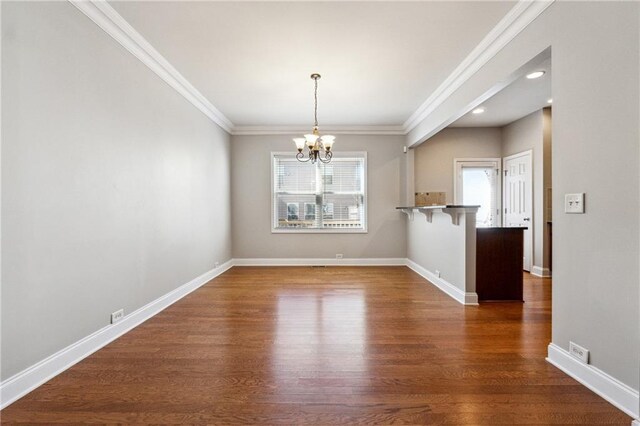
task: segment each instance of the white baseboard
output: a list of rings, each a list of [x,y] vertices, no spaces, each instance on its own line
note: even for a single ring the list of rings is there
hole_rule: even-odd
[[[406,258],[345,258],[341,259],[325,258],[235,258],[233,261],[234,266],[326,266],[406,266]]]
[[[432,272],[421,266],[408,258],[406,265],[411,269],[433,284],[448,295],[457,301],[465,305],[478,305],[478,295],[474,292],[464,292],[460,289],[452,284],[441,278]]]
[[[551,269],[550,271],[549,268],[544,268],[537,266],[533,266],[530,272],[532,275],[545,278],[547,277],[551,277],[552,275]]]
[[[632,422],[632,426],[640,426],[640,420],[635,420],[633,421]]]
[[[38,387],[137,326],[232,267],[234,262],[230,260],[213,269],[129,314],[116,324],[109,325],[80,340],[0,383],[0,409],[4,408]]]
[[[635,418],[639,418],[639,409],[640,405],[639,392],[591,365],[585,364],[570,355],[569,352],[552,343],[548,347],[548,354],[547,361],[561,370],[630,416]]]

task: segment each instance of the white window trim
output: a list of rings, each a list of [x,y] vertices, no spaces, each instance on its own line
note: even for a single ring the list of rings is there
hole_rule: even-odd
[[[496,166],[497,171],[496,189],[498,193],[496,196],[496,206],[498,213],[496,216],[496,227],[499,227],[503,225],[502,197],[503,185],[502,158],[454,158],[453,162],[454,188],[454,204],[462,204],[461,200],[459,200],[459,196],[462,192],[461,186],[462,182],[459,175],[462,164],[474,164],[480,166],[484,166],[488,165],[492,166]]]
[[[333,158],[361,156],[364,160],[364,174],[363,178],[365,215],[364,216],[364,225],[362,229],[320,229],[298,228],[288,229],[275,227],[275,210],[274,201],[275,197],[274,190],[274,156],[281,155],[292,155],[291,151],[285,152],[279,151],[270,153],[270,193],[269,208],[271,212],[270,217],[271,234],[364,234],[368,233],[368,216],[369,212],[368,197],[368,160],[366,151],[334,152]]]

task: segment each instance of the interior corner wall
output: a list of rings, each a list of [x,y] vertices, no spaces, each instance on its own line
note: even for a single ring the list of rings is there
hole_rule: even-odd
[[[125,315],[203,274],[231,257],[230,212],[230,157],[229,136],[71,4],[67,2],[2,2],[2,266],[2,375],[3,380],[109,324],[111,313],[124,307]]]
[[[543,110],[543,179],[542,183],[543,195],[543,213],[542,217],[543,235],[543,243],[542,264],[543,272],[551,273],[552,265],[552,199],[553,195],[552,168],[553,161],[552,156],[552,109],[546,106]]]
[[[415,192],[446,192],[446,204],[455,204],[453,187],[454,183],[454,167],[453,163],[455,158],[500,158],[502,150],[501,128],[445,128],[427,141],[414,149],[415,153]]]
[[[546,228],[544,210],[544,176],[545,167],[544,144],[544,125],[543,110],[541,109],[530,114],[502,128],[502,157],[508,156],[531,150],[533,170],[532,177],[532,190],[533,198],[532,215],[533,231],[532,235],[533,245],[532,267],[537,267],[541,269],[548,268],[549,259],[544,257],[544,232]]]
[[[553,96],[553,245],[552,342],[568,352],[570,340],[590,350],[590,364],[636,390],[640,387],[640,284],[640,192],[629,187],[640,180],[640,128],[639,81],[640,69],[639,2],[568,2],[556,1],[549,7],[440,105],[408,135],[407,144],[419,143],[432,131],[462,111],[538,54],[551,47],[553,70],[552,92]],[[564,193],[586,192],[586,213],[582,215],[563,214]]]
[[[415,149],[407,149],[403,164],[403,169],[400,176],[404,176],[404,182],[401,199],[403,201],[402,206],[413,206],[415,203]]]
[[[367,151],[367,181],[368,233],[287,234],[271,232],[271,178],[271,152],[294,152],[293,135],[233,136],[231,144],[232,158],[232,173],[233,257],[255,259],[292,258],[311,258],[335,259],[336,254],[341,253],[346,258],[405,258],[407,249],[405,215],[394,208],[403,205],[406,192],[405,183],[406,163],[403,151],[404,136],[356,135],[341,134],[336,136],[335,151]]]

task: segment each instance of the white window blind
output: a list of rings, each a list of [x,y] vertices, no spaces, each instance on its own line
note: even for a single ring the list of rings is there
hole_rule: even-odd
[[[366,152],[335,154],[330,164],[319,163],[313,164],[300,162],[291,154],[272,154],[273,186],[272,208],[273,212],[272,231],[277,232],[366,232]]]

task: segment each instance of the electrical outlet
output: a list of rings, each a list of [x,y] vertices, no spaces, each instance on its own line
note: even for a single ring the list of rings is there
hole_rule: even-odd
[[[584,363],[587,364],[589,363],[589,351],[586,349],[572,342],[570,342],[569,350],[570,354]]]
[[[336,259],[343,259],[343,254],[336,254]]]
[[[585,200],[585,193],[570,193],[565,195],[565,205],[564,207],[565,213],[576,214],[584,214],[585,212],[584,200]]]
[[[117,311],[112,313],[111,316],[111,324],[114,324],[118,322],[123,319],[124,315],[124,309],[121,309]]]
[[[441,276],[441,272],[439,270],[435,270],[435,274],[439,279]]]

